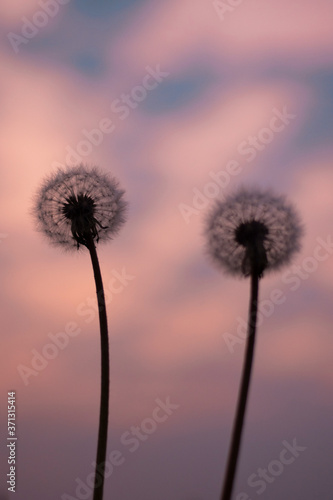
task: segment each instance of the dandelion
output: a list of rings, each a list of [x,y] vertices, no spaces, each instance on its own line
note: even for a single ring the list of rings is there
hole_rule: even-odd
[[[251,275],[251,265],[255,267],[260,277],[264,271],[276,270],[289,262],[294,254],[300,248],[300,238],[302,231],[298,216],[292,206],[286,202],[284,197],[257,190],[249,191],[243,189],[223,202],[218,202],[209,216],[207,225],[208,251],[212,258],[230,274],[247,276]]]
[[[119,189],[117,181],[100,172],[95,168],[90,169],[82,165],[65,170],[59,170],[44,181],[37,195],[34,210],[38,229],[48,236],[53,244],[68,250],[79,248],[81,244],[89,248],[92,240],[97,242],[107,240],[116,234],[123,223],[126,204],[123,200],[123,191]]]
[[[37,228],[49,238],[51,243],[68,250],[77,250],[85,246],[89,251],[92,263],[95,281],[99,314],[101,345],[101,393],[99,426],[95,477],[94,500],[103,500],[104,475],[97,472],[102,469],[105,462],[107,442],[108,424],[109,390],[109,348],[107,318],[103,283],[96,248],[96,244],[107,240],[115,236],[125,220],[126,204],[123,198],[124,191],[119,188],[116,180],[102,173],[96,168],[89,168],[83,165],[58,171],[46,179],[37,193],[33,211],[37,224]]]
[[[300,242],[303,230],[297,213],[284,197],[257,190],[250,191],[243,189],[223,202],[217,202],[207,219],[206,234],[208,243],[207,250],[213,261],[223,268],[229,274],[251,278],[251,287],[248,326],[247,341],[243,370],[225,477],[220,500],[230,500],[236,471],[244,421],[253,360],[255,341],[259,284],[259,280],[267,272],[276,270],[289,263],[294,254],[300,249]]]

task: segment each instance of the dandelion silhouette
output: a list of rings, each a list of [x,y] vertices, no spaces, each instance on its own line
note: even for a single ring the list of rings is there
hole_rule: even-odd
[[[255,342],[257,315],[259,280],[267,272],[276,270],[290,262],[291,258],[300,248],[300,242],[303,231],[299,218],[293,207],[281,196],[274,195],[270,192],[243,189],[223,202],[217,202],[208,217],[206,226],[207,248],[208,253],[214,261],[228,273],[236,276],[251,277],[251,286],[247,340],[243,370],[226,471],[220,500],[230,500],[236,471],[251,375]]]
[[[104,475],[97,472],[102,470],[105,463],[108,427],[109,389],[109,349],[107,320],[104,290],[100,268],[95,245],[100,241],[106,241],[114,236],[125,221],[126,203],[123,199],[124,190],[119,189],[117,180],[102,173],[96,168],[89,168],[82,165],[59,171],[45,179],[36,196],[33,213],[37,222],[37,229],[44,233],[53,244],[68,250],[75,250],[85,246],[89,251],[92,263],[96,287],[100,326],[101,348],[101,391],[100,412],[94,490],[93,500],[103,500]]]

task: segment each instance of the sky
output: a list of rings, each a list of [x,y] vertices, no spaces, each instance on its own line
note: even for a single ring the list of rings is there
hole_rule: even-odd
[[[1,393],[0,500],[12,498],[8,483],[7,392],[16,392],[16,500],[91,500],[91,480],[96,448],[100,382],[99,331],[92,270],[87,251],[66,252],[54,247],[36,230],[31,211],[35,193],[44,177],[61,168],[82,162],[117,177],[129,203],[128,220],[115,240],[98,246],[107,299],[111,358],[109,437],[107,455],[109,474],[105,484],[105,499],[170,500],[218,500],[223,478],[244,353],[244,326],[248,310],[249,281],[224,275],[206,256],[204,230],[206,215],[215,201],[242,187],[255,187],[286,195],[299,212],[305,229],[301,250],[287,267],[261,279],[259,325],[250,395],[233,500],[300,498],[307,500],[333,500],[332,459],[333,378],[332,373],[333,187],[332,148],[333,33],[332,28],[333,3],[329,0],[229,0],[223,1],[197,0],[2,0],[0,7],[1,122],[0,244],[1,300]]]

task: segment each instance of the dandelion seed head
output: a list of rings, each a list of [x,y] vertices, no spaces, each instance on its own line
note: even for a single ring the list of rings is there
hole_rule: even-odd
[[[85,165],[81,164],[75,167],[69,167],[65,169],[60,169],[45,179],[37,193],[33,209],[33,214],[37,224],[37,229],[46,235],[52,243],[68,250],[78,248],[82,245],[87,246],[92,239],[95,243],[99,241],[106,241],[116,235],[121,226],[125,221],[127,203],[123,199],[124,191],[119,188],[117,180],[101,172],[95,167],[90,168]]]
[[[261,277],[265,271],[276,270],[289,263],[294,254],[300,249],[300,242],[303,230],[299,217],[292,205],[288,203],[284,197],[258,190],[250,190],[242,189],[235,194],[230,196],[224,201],[217,201],[207,218],[205,233],[207,241],[207,251],[215,263],[224,268],[227,273],[234,275],[248,276],[253,270]]]

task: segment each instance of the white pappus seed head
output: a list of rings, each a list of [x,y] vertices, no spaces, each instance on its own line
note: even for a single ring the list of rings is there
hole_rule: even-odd
[[[32,211],[37,224],[37,229],[46,235],[53,244],[68,249],[76,249],[81,245],[88,246],[91,241],[95,242],[108,240],[114,236],[125,221],[127,204],[123,199],[124,191],[119,188],[117,180],[110,176],[101,172],[95,167],[91,167],[81,164],[77,166],[60,169],[46,178],[37,193]]]
[[[292,257],[300,248],[300,242],[303,230],[299,217],[292,205],[284,197],[273,194],[269,191],[253,190],[242,189],[224,200],[216,202],[212,210],[207,217],[205,232],[207,244],[207,251],[211,258],[228,273],[234,275],[249,276],[253,271],[261,277],[265,271],[276,270],[288,263]]]

